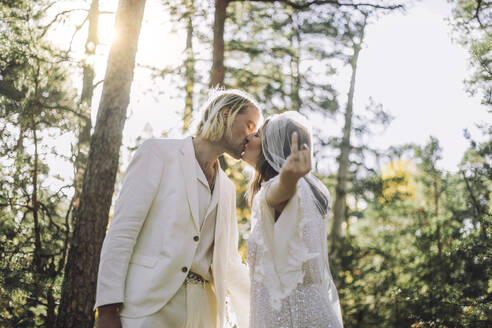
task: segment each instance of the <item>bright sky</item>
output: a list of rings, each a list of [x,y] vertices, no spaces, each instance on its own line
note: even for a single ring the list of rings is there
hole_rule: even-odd
[[[450,5],[444,0],[426,0],[417,3],[405,13],[392,13],[384,16],[367,28],[365,46],[360,55],[354,105],[356,112],[364,108],[370,96],[396,118],[385,132],[372,138],[371,144],[381,149],[391,145],[412,142],[423,145],[432,135],[438,138],[444,150],[442,168],[454,171],[468,145],[463,136],[463,129],[468,128],[477,136],[476,123],[490,121],[490,116],[478,97],[470,98],[464,90],[463,80],[469,77],[467,51],[450,40],[450,28],[444,18],[450,17]],[[176,123],[181,116],[184,100],[175,97],[163,81],[153,84],[146,69],[137,69],[132,87],[131,100],[124,132],[124,145],[133,145],[138,136],[145,136],[144,126],[151,126],[155,136],[170,130],[170,136],[179,136],[181,125]],[[159,67],[175,66],[184,60],[185,34],[184,27],[174,26],[175,32],[171,34],[171,27],[159,1],[147,1],[137,56],[137,63]],[[95,60],[97,76],[96,81],[103,78],[110,44],[113,33],[114,15],[102,15],[100,23],[100,38],[104,45],[100,46]],[[344,69],[336,81],[335,87],[344,95],[349,85],[350,69]],[[93,118],[95,119],[102,87],[98,86],[93,103]],[[104,1],[101,10],[116,10],[117,0]],[[122,160],[126,167],[129,155],[123,147]],[[332,127],[337,135],[341,134],[341,121]],[[85,40],[82,33],[80,39]]]
[[[364,105],[370,95],[396,118],[385,132],[373,141],[382,148],[392,145],[409,142],[423,144],[428,141],[430,135],[437,137],[443,149],[443,160],[441,165],[448,170],[455,170],[465,150],[469,146],[463,135],[464,127],[476,132],[475,124],[481,122],[492,122],[485,106],[481,105],[479,97],[471,98],[465,93],[463,81],[470,76],[467,51],[450,40],[450,28],[444,17],[450,17],[450,5],[444,0],[425,0],[409,10],[407,14],[396,13],[382,17],[378,22],[368,28],[366,48],[361,52],[356,90],[356,101],[358,105]]]

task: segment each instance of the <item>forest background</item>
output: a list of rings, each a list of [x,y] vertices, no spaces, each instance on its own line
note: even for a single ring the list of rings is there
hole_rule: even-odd
[[[490,327],[492,323],[491,221],[492,169],[491,115],[492,96],[492,2],[481,0],[416,1],[268,0],[107,0],[38,0],[0,0],[0,327],[94,327],[93,308],[100,249],[125,168],[135,149],[148,137],[180,137],[192,134],[210,87],[241,88],[257,97],[265,116],[292,109],[306,115],[315,128],[315,172],[332,192],[329,240],[330,266],[338,288],[345,327]],[[250,227],[250,209],[244,197],[251,172],[240,162],[224,156],[220,164],[236,184],[241,252],[244,256]],[[437,36],[436,26],[441,26],[454,46],[449,46]]]

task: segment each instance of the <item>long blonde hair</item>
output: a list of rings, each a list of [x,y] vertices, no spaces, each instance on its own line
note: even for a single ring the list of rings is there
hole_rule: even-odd
[[[218,141],[223,137],[226,131],[230,133],[232,125],[237,115],[243,112],[247,106],[252,105],[259,109],[259,106],[251,95],[243,91],[236,89],[227,90],[213,89],[209,98],[202,108],[203,116],[197,128],[195,135],[211,141]],[[224,110],[228,110],[228,113],[224,128],[224,117],[222,114]]]

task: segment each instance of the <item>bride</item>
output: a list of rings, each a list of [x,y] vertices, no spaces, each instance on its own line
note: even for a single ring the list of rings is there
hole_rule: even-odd
[[[338,295],[329,268],[327,246],[327,236],[329,197],[326,187],[311,172],[311,132],[307,120],[299,113],[290,111],[270,117],[257,133],[248,137],[248,142],[242,159],[255,168],[256,172],[250,188],[250,202],[252,202],[252,222],[254,226],[248,242],[247,260],[250,268],[251,290],[250,328],[273,328],[277,327],[302,328],[330,327],[337,328],[343,327]]]

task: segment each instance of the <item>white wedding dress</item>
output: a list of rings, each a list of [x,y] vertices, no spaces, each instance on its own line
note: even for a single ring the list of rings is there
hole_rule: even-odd
[[[263,184],[253,201],[252,216],[253,229],[248,242],[247,260],[250,268],[251,289],[250,328],[315,328],[328,327],[339,328],[343,327],[338,294],[329,269],[327,243],[327,233],[328,219],[322,216],[316,207],[313,195],[307,182],[303,179],[299,180],[297,192],[289,201],[276,223],[274,219],[274,210],[268,206],[265,197],[265,188],[279,176]]]

